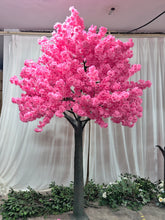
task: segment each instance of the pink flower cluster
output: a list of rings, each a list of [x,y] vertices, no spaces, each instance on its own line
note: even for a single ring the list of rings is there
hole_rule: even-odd
[[[37,62],[30,60],[26,60],[20,75],[22,79],[18,79],[15,75],[10,79],[11,83],[19,86],[25,92],[18,98],[12,98],[12,102],[18,104],[20,112],[20,119],[24,122],[32,121],[38,118],[42,118],[38,126],[35,131],[40,132],[45,125],[49,123],[51,118],[55,115],[58,117],[64,117],[64,111],[71,111],[80,116],[85,116],[92,119],[102,127],[107,127],[107,123],[102,119],[110,117],[113,122],[118,123],[122,123],[122,125],[132,127],[136,122],[138,118],[142,117],[141,97],[145,88],[151,86],[151,82],[142,80],[135,82],[129,80],[129,78],[141,69],[139,64],[130,65],[129,60],[133,55],[130,48],[134,46],[132,39],[125,43],[110,35],[106,36],[107,28],[101,27],[98,32],[96,26],[91,26],[86,32],[85,29],[83,19],[79,17],[77,10],[71,7],[71,16],[67,18],[63,24],[58,23],[54,26],[54,30],[50,39],[44,37],[39,40],[39,44],[41,45],[42,55]]]

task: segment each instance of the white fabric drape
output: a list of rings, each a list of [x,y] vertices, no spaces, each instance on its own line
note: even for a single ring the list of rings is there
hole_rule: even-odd
[[[134,46],[133,50],[134,56],[131,60],[132,63],[138,63],[142,65],[142,70],[130,79],[136,81],[140,79],[149,80],[152,82],[152,87],[143,92],[143,117],[137,121],[136,125],[132,128],[125,127],[112,123],[108,118],[109,126],[106,130],[101,128],[92,123],[90,138],[91,157],[90,164],[90,178],[93,178],[97,182],[101,183],[104,182],[108,183],[108,182],[116,180],[121,173],[127,172],[145,177],[149,177],[153,182],[163,177],[163,158],[158,149],[154,147],[157,144],[163,146],[165,145],[165,139],[164,135],[165,125],[165,101],[164,97],[165,85],[165,38],[133,38]],[[125,41],[128,39],[119,39]]]
[[[68,185],[73,179],[73,168],[74,146],[74,140],[73,129],[65,119],[54,118],[48,126],[47,125],[42,133],[38,133],[34,132],[34,128],[38,125],[37,121],[30,123],[22,123],[19,118],[19,112],[18,107],[11,102],[11,98],[20,96],[21,90],[17,87],[11,84],[9,80],[12,75],[19,75],[20,72],[26,59],[30,59],[37,60],[40,54],[40,48],[37,43],[38,37],[29,37],[14,36],[5,38],[5,46],[3,90],[3,104],[1,117],[0,132],[1,137],[0,142],[0,162],[1,160],[0,172],[1,182],[5,185],[18,189],[26,189],[28,185],[37,190],[46,189],[53,180],[58,184]],[[88,135],[84,135],[84,145],[87,145]],[[84,162],[84,174],[86,173],[85,164]],[[85,153],[85,146],[84,151]]]
[[[20,122],[18,107],[11,102],[11,98],[20,96],[21,90],[17,87],[9,82],[10,77],[14,75],[19,75],[24,62],[27,59],[37,60],[40,55],[40,48],[37,43],[38,37],[26,36],[13,36],[11,37],[5,37],[4,54],[3,87],[3,103],[0,121],[0,159],[1,163],[0,170],[0,194],[6,193],[9,187],[19,190],[23,190],[30,186],[37,190],[47,189],[50,183],[54,181],[58,184],[69,185],[70,181],[73,181],[74,143],[73,129],[66,120],[55,117],[51,120],[50,124],[45,127],[43,132],[35,134],[34,129],[37,125],[37,121],[26,123]],[[154,146],[157,144],[165,146],[164,129],[164,116],[165,103],[163,94],[165,83],[164,79],[165,69],[165,38],[134,38],[134,56],[131,61],[133,63],[140,63],[143,69],[132,78],[136,80],[141,79],[152,81],[152,87],[144,91],[143,100],[143,118],[140,119],[133,128],[124,127],[113,123],[108,119],[109,127],[105,129],[100,127],[91,121],[86,127],[84,131],[84,183],[86,180],[88,163],[88,152],[89,154],[89,179],[92,179],[99,183],[106,183],[111,182],[117,179],[121,173],[127,172],[132,173],[149,178],[154,181],[162,177],[163,171],[163,159],[161,153]]]

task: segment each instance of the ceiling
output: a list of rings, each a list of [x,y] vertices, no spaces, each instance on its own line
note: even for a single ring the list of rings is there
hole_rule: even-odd
[[[145,24],[157,16],[165,10],[165,0],[97,0],[13,0],[0,0],[0,30],[2,31],[5,29],[16,29],[28,31],[52,31],[53,26],[57,22],[64,22],[65,18],[70,15],[69,7],[74,6],[79,12],[81,17],[83,17],[86,28],[92,25],[91,24],[99,26],[104,26],[108,28],[111,32],[127,32]],[[134,32],[135,33],[143,32],[144,33],[165,33],[165,13],[148,25]],[[2,36],[0,36],[0,47],[2,47]],[[2,57],[2,51],[1,49],[0,60]],[[111,12],[111,8],[116,9]]]

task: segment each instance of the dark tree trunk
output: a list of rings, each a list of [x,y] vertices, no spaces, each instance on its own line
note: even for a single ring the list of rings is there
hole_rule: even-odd
[[[83,173],[83,154],[82,137],[83,131],[82,124],[79,120],[77,128],[74,129],[75,135],[75,145],[74,164],[74,197],[73,214],[75,218],[76,216],[76,219],[80,219],[83,217],[85,217],[84,208],[84,192]]]
[[[71,215],[71,219],[78,220],[89,220],[88,216],[85,214],[84,207],[84,190],[83,171],[83,143],[82,139],[83,134],[83,130],[86,124],[89,120],[88,117],[86,120],[82,121],[81,122],[81,117],[77,116],[77,118],[74,114],[75,118],[76,119],[74,119],[65,113],[65,117],[71,124],[74,129],[75,143],[74,163],[74,196],[73,211],[73,215]]]
[[[164,159],[164,183],[163,188],[165,193],[165,146],[164,149],[160,146],[158,145],[155,146],[158,147],[162,154]]]

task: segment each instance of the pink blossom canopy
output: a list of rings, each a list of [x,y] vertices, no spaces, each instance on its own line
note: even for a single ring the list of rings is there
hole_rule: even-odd
[[[32,121],[38,118],[42,118],[36,131],[41,131],[44,126],[49,123],[51,118],[55,115],[58,117],[64,117],[64,113],[70,111],[74,112],[77,116],[86,117],[95,120],[96,123],[103,127],[107,127],[107,123],[102,119],[110,117],[113,122],[118,123],[122,122],[122,125],[132,127],[136,122],[138,118],[142,117],[142,101],[141,97],[145,88],[151,86],[150,81],[139,80],[137,83],[128,79],[142,68],[139,64],[130,65],[129,60],[133,55],[130,49],[133,45],[132,39],[125,43],[110,35],[106,36],[107,28],[101,27],[97,33],[97,27],[92,25],[86,32],[85,29],[83,19],[79,17],[77,10],[71,7],[71,16],[66,18],[63,24],[57,23],[54,27],[54,31],[50,39],[43,37],[38,41],[41,46],[42,55],[37,62],[30,60],[26,60],[20,75],[22,79],[20,80],[14,75],[10,80],[12,84],[19,85],[24,92],[19,98],[12,98],[12,102],[18,104],[19,108],[21,121],[25,122]]]

